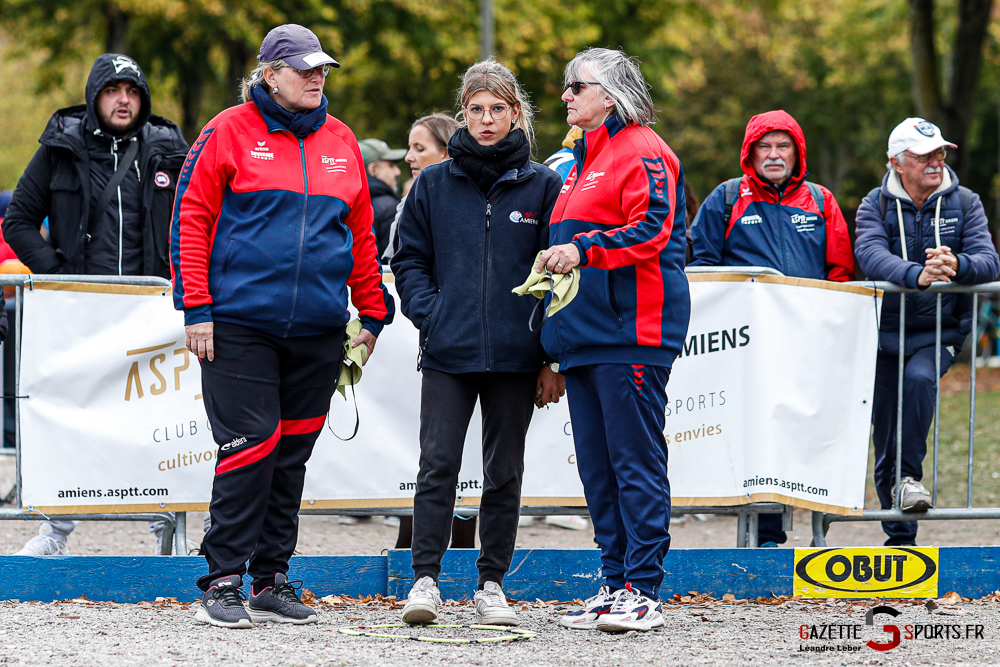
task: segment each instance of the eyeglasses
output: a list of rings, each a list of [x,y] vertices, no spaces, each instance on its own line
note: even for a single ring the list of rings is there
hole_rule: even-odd
[[[318,69],[325,78],[329,73],[331,66],[329,64],[305,70],[294,68],[289,65],[284,64],[276,67],[274,69],[288,68],[294,71],[303,79],[310,79]]]
[[[584,86],[589,85],[600,85],[600,82],[588,81],[573,81],[567,83],[564,89],[571,89],[574,95],[579,95]]]
[[[488,111],[492,119],[496,120],[500,120],[504,119],[510,107],[502,104],[496,104],[487,109],[479,105],[472,105],[466,108],[466,112],[469,117],[474,120],[481,120]]]
[[[947,153],[946,148],[940,148],[928,154],[919,155],[914,154],[908,151],[906,153],[907,157],[914,159],[917,162],[921,164],[925,164],[929,162],[932,157],[938,161],[942,162],[946,159]]]

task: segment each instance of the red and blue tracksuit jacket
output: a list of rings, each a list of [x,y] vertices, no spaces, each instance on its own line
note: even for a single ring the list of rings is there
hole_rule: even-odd
[[[281,337],[316,335],[344,326],[349,320],[348,287],[364,327],[377,336],[394,315],[394,302],[382,285],[367,180],[357,140],[349,128],[331,116],[301,140],[275,119],[264,115],[253,101],[220,112],[205,128],[189,152],[178,183],[171,233],[171,256],[175,306],[185,311],[186,324],[218,320],[247,326]]]
[[[568,306],[546,321],[541,338],[547,354],[557,359],[562,369],[591,364],[646,364],[670,368],[681,349],[689,321],[690,303],[688,283],[684,274],[685,234],[683,215],[674,214],[684,210],[683,173],[679,159],[651,128],[627,123],[616,113],[600,127],[588,133],[574,145],[575,162],[556,202],[550,221],[550,245],[574,243],[582,255],[579,293]]]
[[[784,111],[771,111],[753,117],[747,126],[741,154],[741,163],[744,174],[729,219],[725,219],[725,183],[721,184],[705,199],[692,225],[693,255],[691,266],[762,266],[777,269],[787,276],[838,281],[854,280],[854,263],[848,229],[840,208],[831,192],[820,186],[824,201],[822,214],[806,184],[807,166],[804,134],[796,121]],[[797,169],[781,188],[760,178],[753,167],[752,146],[769,131],[786,131],[796,143],[798,154]]]

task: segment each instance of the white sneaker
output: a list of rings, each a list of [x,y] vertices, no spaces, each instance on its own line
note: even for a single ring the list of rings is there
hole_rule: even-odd
[[[346,515],[342,515],[338,517],[337,521],[339,525],[355,525],[360,522],[357,517]]]
[[[900,509],[903,511],[924,511],[932,508],[932,502],[931,495],[921,482],[915,480],[911,477],[902,477],[900,484],[901,493],[900,498]],[[895,502],[896,490],[893,486],[892,493],[893,505]]]
[[[65,556],[69,554],[67,542],[47,535],[43,535],[39,534],[28,540],[21,549],[13,555],[24,556],[34,556],[57,555]]]
[[[440,591],[431,576],[424,576],[415,583],[409,593],[402,614],[402,622],[409,624],[423,624],[433,622],[437,620],[441,603]]]
[[[657,600],[653,600],[638,592],[632,590],[631,585],[627,584],[625,589],[620,590],[615,593],[615,600],[610,611],[600,616],[596,623],[596,629],[606,632],[645,631],[663,627],[664,623],[661,611],[661,603]]]
[[[589,523],[584,517],[577,515],[552,515],[545,517],[544,522],[546,524],[570,530],[581,531],[589,529]]]
[[[567,628],[588,630],[596,628],[598,619],[609,612],[616,598],[607,585],[602,584],[598,593],[585,601],[582,609],[569,612],[560,618],[560,625]]]
[[[500,585],[492,581],[484,582],[484,588],[475,592],[474,601],[476,613],[476,620],[477,624],[489,625],[516,626],[518,622],[515,612],[508,604],[505,596]]]

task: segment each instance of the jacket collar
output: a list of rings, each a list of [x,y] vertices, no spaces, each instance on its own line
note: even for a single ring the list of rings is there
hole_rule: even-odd
[[[524,167],[516,170],[510,170],[501,176],[497,183],[508,181],[522,181],[534,175],[535,171],[533,164],[529,158]],[[449,170],[452,175],[460,175],[467,178],[471,178],[466,171],[459,166],[456,161],[448,158]]]
[[[894,169],[889,169],[883,180],[882,190],[884,195],[904,201],[912,203],[912,199],[903,187],[900,176]],[[925,207],[938,196],[949,193],[957,187],[958,181],[957,176],[949,166],[945,165],[945,168],[942,173],[942,182],[928,197],[924,204]]]

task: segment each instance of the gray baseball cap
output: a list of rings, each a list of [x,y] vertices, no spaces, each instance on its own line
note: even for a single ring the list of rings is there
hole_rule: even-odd
[[[373,138],[369,138],[358,143],[361,150],[363,159],[366,166],[373,162],[381,160],[388,161],[397,161],[403,159],[407,153],[407,149],[391,149],[387,143],[381,140]]]
[[[274,28],[267,34],[262,42],[257,59],[261,62],[268,62],[278,60],[283,60],[290,66],[297,69],[307,70],[324,65],[340,68],[340,64],[334,59],[323,51],[318,37],[309,29],[297,24],[285,24]]]

